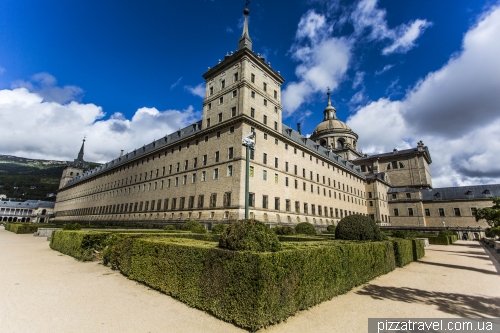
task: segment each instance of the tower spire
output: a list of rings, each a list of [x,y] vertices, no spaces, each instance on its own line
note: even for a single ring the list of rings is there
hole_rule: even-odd
[[[84,137],[81,148],[79,152],[77,160],[83,162],[84,150],[85,137]]]
[[[328,120],[337,119],[336,116],[336,110],[331,104],[331,100],[330,96],[331,94],[329,86],[327,91],[328,101],[327,106],[323,112],[324,112],[324,120]]]
[[[248,30],[248,16],[250,12],[248,8],[247,7],[250,2],[249,0],[246,1],[246,6],[243,12],[245,16],[244,23],[243,32],[241,37],[238,42],[238,50],[245,48],[252,50],[252,41],[249,35]]]

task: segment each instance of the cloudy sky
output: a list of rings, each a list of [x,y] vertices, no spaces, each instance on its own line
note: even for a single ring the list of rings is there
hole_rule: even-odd
[[[429,147],[433,161],[431,168],[435,187],[491,183],[500,183],[500,2],[488,0],[398,1],[371,0],[344,1],[340,0],[274,1],[251,0],[250,29],[254,51],[264,55],[286,80],[283,89],[284,122],[293,127],[301,121],[304,133],[311,133],[322,118],[328,86],[332,91],[333,103],[340,117],[358,134],[361,149],[368,154],[412,147],[421,139]],[[200,119],[204,83],[201,75],[227,53],[236,50],[242,26],[244,1],[226,0],[152,1],[82,0],[66,1],[8,0],[0,2],[0,153],[25,157],[66,160],[76,158],[82,139],[86,134],[86,160],[104,162],[118,156],[121,149],[130,151]]]

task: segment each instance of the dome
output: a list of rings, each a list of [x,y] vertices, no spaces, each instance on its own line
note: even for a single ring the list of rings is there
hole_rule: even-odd
[[[351,131],[351,128],[348,126],[343,122],[338,119],[327,119],[329,120],[325,120],[318,125],[313,132],[313,134],[318,134],[325,131],[336,130]]]

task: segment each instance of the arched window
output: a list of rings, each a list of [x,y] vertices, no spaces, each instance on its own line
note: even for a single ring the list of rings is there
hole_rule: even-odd
[[[342,140],[340,139],[338,139],[337,142],[337,149],[342,149],[344,148],[344,144]]]
[[[320,145],[326,148],[327,144],[327,141],[323,139],[320,141]]]
[[[392,164],[388,163],[386,169],[386,170],[390,170],[391,169],[391,165]]]

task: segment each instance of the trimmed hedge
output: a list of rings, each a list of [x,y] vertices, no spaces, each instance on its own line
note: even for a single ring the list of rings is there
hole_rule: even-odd
[[[278,236],[283,235],[295,235],[296,233],[295,229],[293,227],[287,226],[278,226],[274,228],[273,229],[273,230]]]
[[[429,244],[436,245],[448,245],[452,244],[457,240],[457,236],[453,235],[454,236],[444,236],[428,237],[429,241]]]
[[[215,316],[244,328],[253,330],[282,321],[300,310],[306,309],[347,291],[376,277],[389,272],[396,268],[392,242],[328,242],[287,244],[286,249],[276,252],[231,251],[219,248],[213,243],[171,238],[143,238],[121,237],[112,247],[111,266],[120,270],[131,278],[172,296],[191,306],[210,312]]]
[[[374,221],[370,218],[366,216],[358,214],[355,214],[344,217],[338,224],[335,231],[335,239],[352,240],[360,240],[381,241],[383,237],[379,228]]]
[[[5,230],[10,231],[17,234],[31,234],[35,232],[36,232],[39,227],[46,228],[54,227],[55,226],[51,224],[39,223],[17,223],[13,222],[15,223],[5,223]]]
[[[414,259],[413,247],[412,240],[400,239],[391,239],[394,247],[394,253],[396,265],[399,267],[405,266],[412,262]]]
[[[219,243],[219,247],[224,249],[236,251],[255,251],[262,252],[271,251],[273,252],[281,250],[281,245],[277,236],[273,231],[262,222],[255,220],[241,220],[229,225],[225,232],[220,235]]]
[[[278,238],[280,242],[304,242],[319,241],[323,241],[326,239],[322,237],[320,237],[311,236],[299,235],[290,236],[284,235],[278,235]]]
[[[424,242],[418,239],[412,239],[413,259],[415,261],[425,256],[425,251]]]
[[[315,228],[311,223],[307,222],[303,222],[301,223],[300,223],[295,226],[295,231],[297,234],[316,235],[317,233],[317,232]]]

